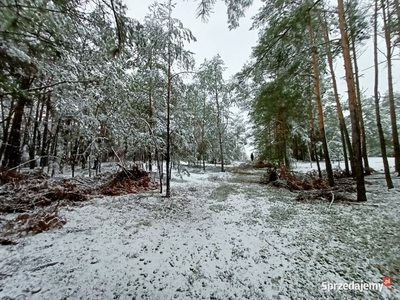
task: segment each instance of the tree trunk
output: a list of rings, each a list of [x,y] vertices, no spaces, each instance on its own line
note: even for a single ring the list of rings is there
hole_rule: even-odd
[[[385,39],[386,45],[386,52],[388,75],[388,94],[390,110],[390,115],[392,131],[394,152],[395,160],[395,170],[400,177],[400,149],[399,142],[397,125],[396,120],[396,112],[395,108],[393,87],[392,68],[392,51],[390,26],[391,24],[391,17],[389,9],[389,5],[387,1],[381,0],[383,17],[384,23]],[[386,7],[388,11],[386,13]]]
[[[152,91],[153,87],[152,84],[152,80],[151,78],[149,85],[149,90],[148,94],[149,102],[149,126],[150,124],[149,132],[150,136],[152,134],[153,126],[154,126],[153,117],[153,110]],[[152,154],[151,149],[148,154],[149,166],[149,172],[152,172]],[[150,53],[149,64],[149,70],[152,71],[152,56]]]
[[[398,0],[394,0],[393,3],[394,8],[395,6],[397,21],[397,27],[396,25],[397,31],[397,42],[395,43],[400,43],[400,7],[399,2]]]
[[[359,79],[358,65],[357,60],[357,56],[355,42],[355,38],[353,35],[351,38],[353,57],[355,76],[356,83],[357,103],[357,107],[359,116],[360,126],[361,141],[362,151],[362,155],[364,162],[364,167],[365,173],[366,175],[370,175],[370,170],[369,166],[367,148],[365,130],[363,116],[362,108],[361,95],[361,91]]]
[[[9,137],[10,128],[12,116],[14,108],[14,98],[12,98],[10,107],[6,123],[7,124],[3,125],[3,137],[2,144],[0,148],[0,159],[1,159],[3,163],[1,164],[5,165],[6,162],[3,159],[3,155],[6,149]],[[3,108],[2,107],[2,111],[3,117],[4,115]],[[4,121],[4,117],[3,118],[3,123]]]
[[[72,177],[76,176],[75,175],[75,167],[77,164],[77,156],[79,152],[79,139],[77,138],[76,137],[74,145],[72,146],[72,142],[71,145],[72,147],[71,152],[71,165]],[[100,162],[98,162],[98,167],[100,164]]]
[[[167,78],[168,76],[167,89],[167,120],[166,131],[167,129],[166,137],[167,141],[166,158],[166,198],[170,198],[171,194],[170,187],[170,174],[169,170],[170,162],[171,158],[170,157],[171,146],[170,148],[170,111],[171,89],[171,62],[169,57],[168,66],[168,71]],[[170,53],[169,56],[170,58]]]
[[[10,133],[8,145],[6,146],[4,162],[9,168],[13,168],[19,165],[21,160],[21,148],[20,150],[21,142],[21,128],[23,115],[25,106],[27,102],[26,98],[22,96],[19,96],[14,112]],[[32,80],[28,77],[22,78],[20,87],[22,90],[26,90],[30,87]]]
[[[34,169],[36,165],[35,157],[36,149],[35,150],[36,146],[37,133],[39,125],[39,109],[41,101],[39,100],[42,98],[38,98],[38,102],[37,103],[35,119],[33,133],[33,137],[31,143],[29,147],[29,159],[31,160],[30,165],[30,169]]]
[[[345,172],[346,176],[350,176],[349,163],[348,164],[349,159],[347,153],[347,149],[346,144],[345,135],[344,131],[346,130],[347,132],[347,129],[346,129],[341,126],[340,125],[341,140],[343,153],[343,157],[345,166]],[[340,165],[340,160],[339,162],[339,167]]]
[[[346,30],[346,24],[343,0],[338,0],[339,25],[341,34],[341,45],[343,53],[345,68],[347,88],[348,88],[348,97],[351,121],[352,125],[352,147],[354,159],[354,174],[356,178],[357,186],[357,197],[358,201],[367,201],[366,194],[361,149],[360,132],[357,108],[357,102],[355,90],[355,84],[353,76],[352,64],[350,54],[348,38]]]
[[[322,173],[321,171],[319,162],[316,149],[314,137],[315,136],[314,131],[314,115],[312,103],[310,98],[309,108],[310,116],[310,154],[311,162],[314,158],[316,161],[319,178],[322,178]]]
[[[351,164],[353,167],[353,159],[351,143],[349,136],[340,102],[335,73],[333,63],[333,59],[331,50],[331,46],[329,38],[329,35],[325,21],[326,20],[322,20],[321,16],[319,14],[319,19],[323,30],[329,68],[331,76],[334,94],[337,110],[339,121],[343,151],[345,166],[345,171],[348,176],[349,174],[349,167],[346,146],[349,151],[349,155]]]
[[[319,178],[322,178],[322,173],[320,165],[318,153],[317,153],[315,145],[314,146],[315,156],[317,167],[318,172],[319,176]]]
[[[326,137],[324,123],[323,109],[321,96],[320,89],[320,84],[319,67],[318,58],[315,50],[312,50],[312,57],[314,76],[314,83],[316,95],[317,104],[318,112],[318,119],[319,129],[322,140],[323,151],[325,162],[326,169],[328,177],[329,185],[332,186],[334,185],[334,181],[332,167],[329,155],[329,152]],[[315,40],[314,35],[311,23],[309,27],[310,40],[313,45]]]
[[[22,96],[19,96],[17,102],[14,112],[14,116],[12,122],[8,144],[5,151],[4,160],[5,164],[10,168],[13,168],[17,166],[21,163],[21,131],[22,119],[24,112],[25,106],[28,100]],[[33,78],[27,77],[22,77],[20,87],[23,90],[28,90],[31,84],[32,84]]]
[[[16,107],[14,111],[14,115],[11,129],[9,142],[6,148],[5,157],[6,165],[10,168],[14,168],[20,164],[21,156],[20,150],[21,134],[20,129],[21,131],[21,126],[23,114],[26,102],[26,98],[19,98]]]
[[[201,139],[201,143],[202,159],[203,171],[205,171],[205,153],[206,149],[205,144],[205,138],[204,140],[205,134],[205,126],[206,108],[206,96],[204,93],[203,97],[204,101],[203,102],[203,109],[202,124]]]
[[[47,151],[48,145],[48,137],[47,139],[48,133],[48,125],[50,113],[50,100],[51,94],[49,93],[47,97],[48,97],[47,101],[46,102],[46,113],[45,117],[43,133],[42,146],[41,153],[40,166],[43,167],[47,166],[48,164],[48,155]]]
[[[161,195],[163,192],[163,172],[162,159],[160,162],[160,155],[157,148],[155,149],[155,153],[157,160],[157,166],[159,174],[160,192]]]
[[[171,158],[170,123],[170,110],[171,94],[172,82],[171,69],[172,65],[171,48],[171,36],[172,26],[171,19],[172,7],[171,0],[169,0],[168,5],[169,16],[168,23],[169,21],[168,28],[168,52],[167,54],[168,58],[167,79],[167,112],[166,137],[167,141],[166,158],[166,197],[169,198],[171,197],[171,192],[170,183],[171,177],[170,168]]]
[[[224,166],[224,162],[223,143],[222,137],[221,120],[220,107],[219,105],[218,92],[216,89],[215,100],[216,98],[217,114],[217,127],[219,139],[220,156],[221,162],[221,172],[225,172]]]
[[[33,109],[33,105],[31,106],[30,106],[28,115],[27,116],[27,120],[24,115],[25,122],[24,127],[24,135],[22,141],[21,150],[23,151],[25,146],[28,146],[28,154],[29,152],[29,131],[31,126]]]
[[[286,129],[284,121],[284,113],[283,108],[279,108],[278,113],[276,127],[276,139],[278,142],[279,147],[278,148],[278,155],[280,163],[290,168],[288,164],[286,144]]]
[[[377,18],[378,12],[378,0],[375,0],[374,25],[374,58],[375,78],[374,89],[375,105],[375,109],[377,125],[379,136],[382,158],[384,167],[385,177],[388,189],[394,188],[390,173],[390,170],[387,158],[386,148],[386,144],[384,134],[381,123],[380,108],[379,103],[378,80],[379,79],[378,74],[379,70],[378,65],[378,55],[377,30],[378,22]]]
[[[46,96],[43,93],[43,97],[41,102],[40,100],[41,106],[39,112],[38,124],[40,125],[42,122],[43,114],[45,103],[46,102],[44,97]],[[37,128],[36,134],[37,136],[37,148],[35,151],[36,153],[40,153],[41,149],[42,142],[42,138],[40,130]]]
[[[51,162],[52,160],[52,178],[55,174],[55,162],[57,155],[58,136],[60,128],[61,122],[61,117],[60,117],[57,123],[57,125],[53,140],[51,153],[53,157],[52,156]],[[90,165],[89,167],[89,178],[90,176]]]

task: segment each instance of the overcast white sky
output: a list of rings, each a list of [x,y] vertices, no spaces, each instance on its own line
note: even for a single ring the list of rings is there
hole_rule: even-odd
[[[228,69],[225,74],[227,79],[232,75],[239,71],[250,55],[252,46],[256,44],[258,34],[254,31],[249,31],[251,24],[250,17],[256,13],[261,4],[260,0],[254,1],[254,5],[248,12],[245,18],[241,20],[240,27],[235,30],[229,31],[227,23],[227,17],[225,3],[218,1],[214,8],[214,12],[206,23],[196,18],[197,1],[193,0],[186,1],[180,0],[176,0],[176,8],[173,12],[173,17],[180,19],[183,23],[185,27],[190,29],[198,41],[187,45],[187,48],[195,53],[196,64],[200,65],[205,58],[210,59],[215,55],[219,53],[224,61]],[[128,15],[142,21],[148,10],[148,7],[153,1],[125,0],[129,10]]]
[[[175,0],[176,8],[173,12],[173,17],[180,19],[183,23],[185,27],[190,29],[198,41],[187,45],[187,48],[195,53],[195,57],[197,66],[201,64],[205,58],[210,59],[216,54],[220,54],[226,65],[227,69],[225,73],[226,80],[240,70],[245,62],[249,59],[252,47],[256,45],[258,37],[258,31],[249,31],[252,23],[251,18],[263,4],[260,0],[254,0],[254,4],[246,13],[246,17],[240,20],[240,27],[231,31],[228,28],[227,21],[226,6],[222,1],[218,1],[214,8],[214,12],[206,23],[196,18],[196,10],[198,2],[194,0]],[[359,59],[359,68],[362,75],[361,79],[362,90],[365,91],[367,96],[373,96],[374,78],[373,57],[372,38],[365,47],[365,51]],[[133,17],[141,22],[148,11],[148,7],[154,1],[136,0],[124,0],[128,7],[128,16]],[[336,74],[338,78],[339,89],[344,101],[346,101],[347,93],[347,88],[344,79],[344,70],[342,60],[338,60],[336,64]],[[387,70],[385,64],[380,65],[380,77],[379,88],[382,95],[387,91]],[[394,61],[393,70],[394,90],[399,92],[400,72],[400,65],[399,61]],[[379,44],[382,51],[385,51],[385,45],[384,40],[380,40]],[[381,53],[378,61],[385,61],[384,57]]]

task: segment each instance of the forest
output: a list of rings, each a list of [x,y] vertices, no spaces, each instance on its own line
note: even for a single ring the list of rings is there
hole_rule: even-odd
[[[121,0],[0,0],[0,102],[1,106],[0,185],[0,294],[5,299],[103,299],[206,299],[321,299],[395,299],[400,296],[399,221],[400,144],[398,136],[400,99],[395,67],[400,58],[400,8],[398,0],[266,0],[251,18],[253,30],[259,33],[247,62],[232,76],[226,77],[227,64],[219,53],[198,63],[188,45],[199,42],[189,27],[173,14],[180,1],[150,2],[146,16],[141,20],[130,17],[127,3]],[[226,18],[228,30],[238,29],[249,8],[255,5],[252,0],[196,1],[196,16],[206,24],[212,18]],[[326,293],[321,286],[322,277],[325,282],[380,282],[389,277],[390,284],[379,290]],[[212,11],[220,1],[226,5],[226,13],[222,16]],[[365,83],[364,71],[374,70],[374,81]],[[372,55],[364,65],[367,49]],[[90,268],[77,267],[81,260]],[[312,240],[318,251],[307,244]],[[322,227],[326,235],[316,233]],[[308,261],[316,267],[308,270]]]

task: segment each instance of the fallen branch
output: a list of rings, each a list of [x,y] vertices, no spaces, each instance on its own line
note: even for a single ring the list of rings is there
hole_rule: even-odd
[[[359,202],[349,201],[345,201],[345,203],[353,205],[366,206],[374,207],[378,207],[383,206],[375,203],[369,204],[368,204],[364,202]]]
[[[45,268],[56,265],[57,264],[59,263],[57,262],[49,262],[51,263],[47,263],[47,264],[36,267],[30,270],[31,271],[33,272],[38,271]]]

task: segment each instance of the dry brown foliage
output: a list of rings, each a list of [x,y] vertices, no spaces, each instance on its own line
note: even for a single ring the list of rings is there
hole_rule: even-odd
[[[149,174],[135,165],[128,169],[123,166],[123,170],[114,174],[102,174],[93,178],[50,179],[48,176],[41,174],[22,175],[15,171],[11,171],[4,168],[0,169],[0,181],[2,185],[2,189],[0,195],[0,213],[20,213],[17,217],[11,220],[0,219],[2,232],[0,232],[0,236],[14,236],[25,234],[35,234],[47,231],[56,228],[60,228],[66,223],[66,219],[58,215],[58,207],[66,205],[75,205],[85,201],[89,200],[91,196],[98,197],[104,195],[119,195],[153,190],[158,188],[158,183],[152,182]],[[0,237],[0,245],[12,245],[17,244],[11,240]]]
[[[137,193],[143,191],[154,190],[158,188],[158,183],[152,182],[149,173],[146,172],[140,169],[136,166],[133,166],[131,170],[124,169],[116,175],[114,179],[105,184],[101,188],[101,194],[106,195],[113,195],[111,196],[133,193]]]
[[[268,184],[280,188],[284,188],[294,192],[299,192],[295,199],[299,201],[312,200],[319,198],[322,199],[330,200],[335,196],[335,200],[352,201],[351,194],[355,194],[356,190],[353,179],[348,177],[345,173],[339,171],[335,172],[336,182],[335,186],[330,187],[327,179],[318,177],[318,172],[314,170],[306,173],[306,174],[295,173],[285,166],[279,169],[279,179],[276,181],[268,182],[268,178],[271,171],[270,169],[263,178],[261,183]]]
[[[57,228],[62,228],[66,223],[65,218],[58,216],[58,210],[56,206],[56,209],[48,210],[50,209],[45,210],[37,211],[33,213],[25,213],[18,215],[15,219],[7,221],[4,227],[3,235],[19,234],[23,233],[24,234],[30,233],[35,234],[51,230]]]
[[[38,176],[37,174],[27,175],[20,175],[15,172],[5,170],[2,174],[8,181],[4,183],[0,197],[0,213],[19,213],[31,211],[38,207],[45,207],[57,202],[57,205],[63,205],[67,204],[72,205],[89,200],[91,196],[110,195],[117,195],[142,192],[159,188],[157,183],[152,182],[148,173],[137,166],[133,165],[128,169],[123,166],[123,170],[114,174],[106,174],[93,178],[51,179],[45,176]],[[5,174],[11,174],[9,178]]]
[[[6,167],[0,166],[0,182],[3,184],[11,182],[19,182],[25,179],[27,177],[19,173],[15,170],[8,170],[10,169]]]
[[[292,191],[312,190],[317,189],[323,189],[328,187],[328,180],[318,177],[317,171],[312,171],[305,174],[296,173],[292,171],[287,167],[283,166],[276,172],[279,174],[279,178],[277,181],[269,182],[271,172],[274,172],[273,169],[269,169],[265,174],[260,183],[269,184],[278,187],[284,187]]]

